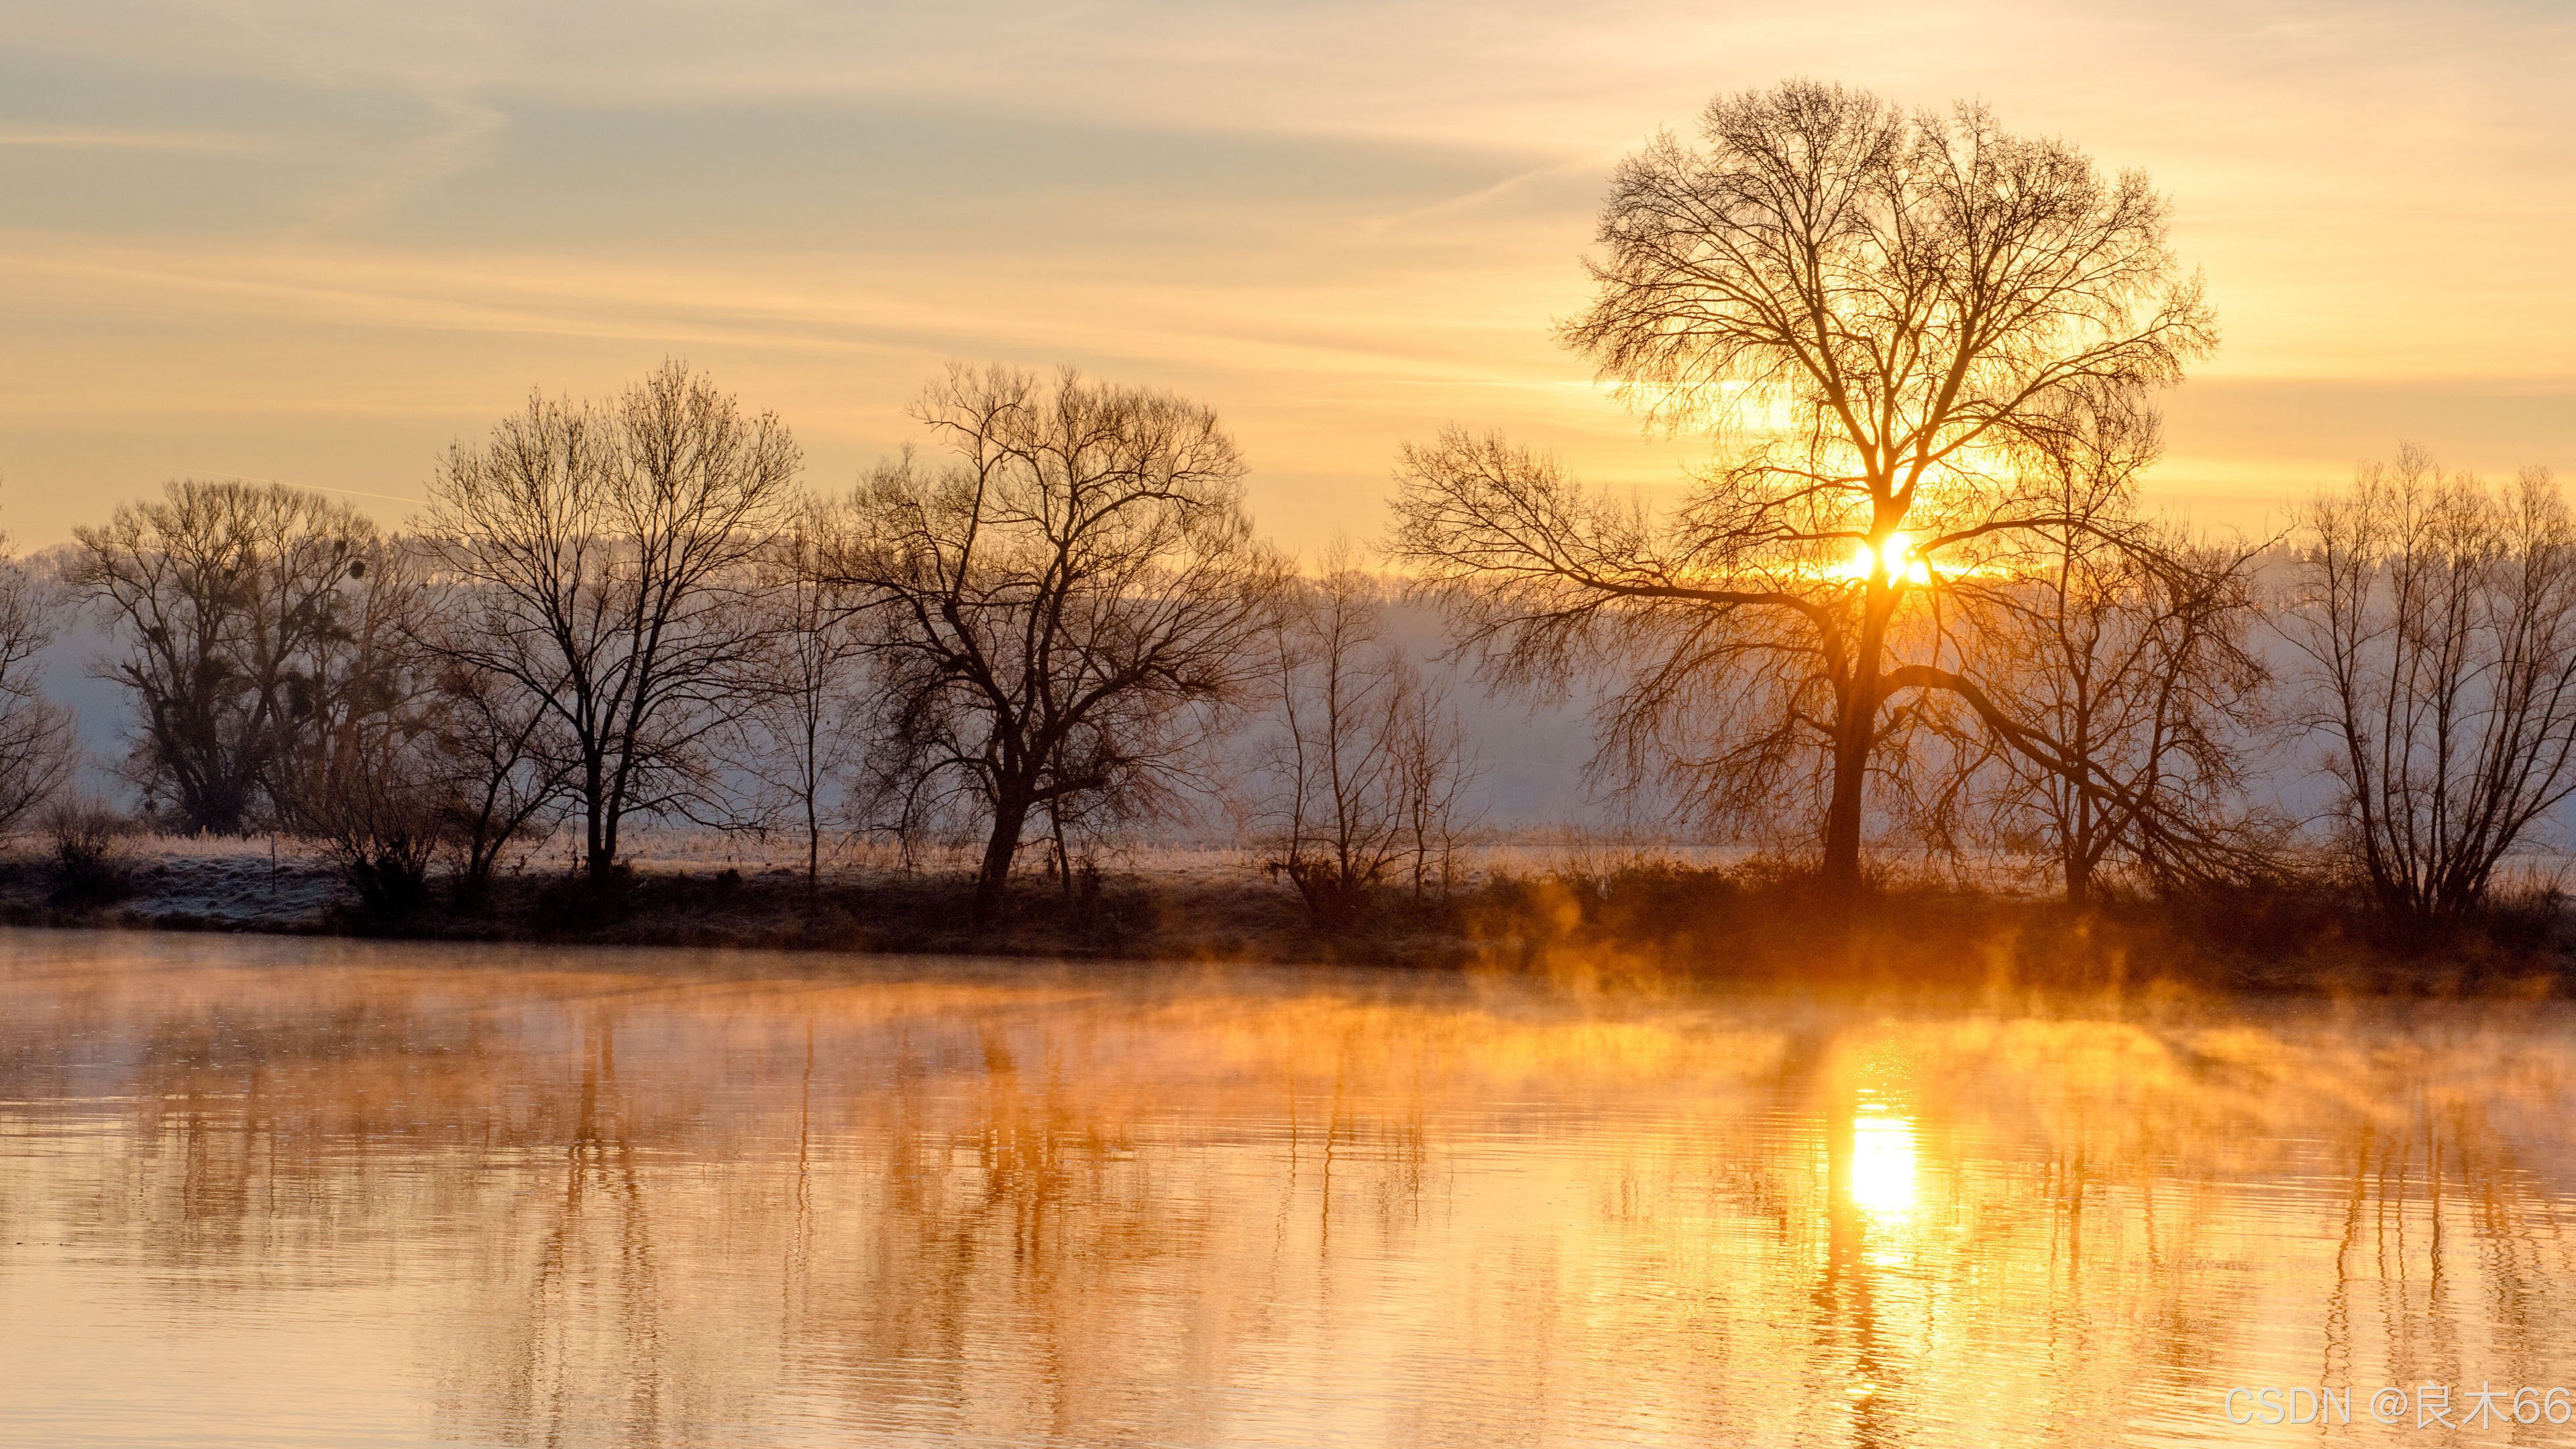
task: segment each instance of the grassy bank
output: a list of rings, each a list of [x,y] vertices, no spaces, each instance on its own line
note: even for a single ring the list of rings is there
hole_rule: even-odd
[[[1963,986],[2134,987],[2451,995],[2558,995],[2576,982],[2567,911],[2553,894],[2525,895],[2478,920],[2433,930],[2397,928],[2348,893],[2312,884],[2154,900],[2114,900],[2084,911],[2029,896],[1932,884],[1881,884],[1856,901],[1824,896],[1793,873],[1654,859],[1489,869],[1470,886],[1427,898],[1390,890],[1337,929],[1319,929],[1290,890],[1242,866],[1138,868],[1065,887],[1043,878],[1023,882],[999,909],[979,910],[962,876],[845,868],[811,889],[799,872],[755,862],[667,859],[630,874],[606,896],[557,871],[507,874],[471,909],[434,888],[429,906],[394,917],[365,912],[326,860],[253,842],[189,840],[129,851],[85,874],[29,849],[0,858],[0,918],[14,924],[135,929],[253,931],[455,940],[724,947],[1205,962],[1318,963],[1507,971],[1616,985],[1679,979]]]

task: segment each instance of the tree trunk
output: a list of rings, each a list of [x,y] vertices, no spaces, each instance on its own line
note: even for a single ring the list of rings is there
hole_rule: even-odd
[[[585,745],[582,799],[585,825],[583,867],[586,878],[593,887],[603,884],[606,878],[607,863],[604,852],[603,823],[605,785],[601,764],[595,752]]]
[[[807,824],[808,848],[808,892],[812,895],[819,887],[819,822],[809,807]]]
[[[2090,802],[2079,794],[2075,807],[2075,826],[2064,846],[2063,876],[2066,900],[2071,907],[2082,909],[2089,905],[2092,868],[2095,854]]]
[[[817,706],[812,704],[813,694],[807,693],[808,707],[802,721],[804,736],[800,775],[802,802],[807,827],[808,847],[808,895],[815,895],[819,889],[819,799],[821,776]]]
[[[1875,709],[1865,713],[1854,711],[1842,722],[1835,750],[1832,793],[1827,816],[1822,865],[1823,881],[1839,895],[1856,892],[1861,878],[1860,851],[1864,804],[1864,787]]]
[[[464,868],[457,876],[452,903],[456,910],[469,912],[479,910],[488,898],[492,873],[492,859],[477,847],[469,847],[469,855]]]
[[[978,907],[989,907],[999,902],[1007,888],[1009,875],[1024,829],[1031,803],[1024,793],[1012,790],[1003,792],[996,801],[992,829],[979,870],[976,897]]]
[[[1836,729],[1832,791],[1826,823],[1822,879],[1834,893],[1848,897],[1857,893],[1861,879],[1861,847],[1864,821],[1866,775],[1875,742],[1875,728],[1882,690],[1880,663],[1886,623],[1895,603],[1895,588],[1876,570],[1867,583],[1862,627]],[[1883,546],[1875,535],[1870,545],[1874,553]]]

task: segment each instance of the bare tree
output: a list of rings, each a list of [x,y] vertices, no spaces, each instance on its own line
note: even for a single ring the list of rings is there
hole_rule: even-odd
[[[2340,784],[2345,844],[2382,904],[2400,917],[2423,921],[2459,917],[2484,903],[2500,862],[2576,789],[2576,524],[2546,470],[2528,469],[2509,487],[2489,490],[2468,474],[2445,474],[2421,449],[2405,447],[2394,465],[2365,465],[2349,492],[2319,498],[2307,511],[2302,577],[2292,636],[2313,666],[2318,701],[2311,722],[2332,744],[2329,764]]]
[[[135,695],[141,723],[131,767],[151,804],[164,801],[182,829],[240,832],[273,804],[279,775],[296,746],[366,681],[351,674],[355,659],[346,648],[351,610],[380,541],[373,525],[341,503],[284,486],[178,480],[157,501],[120,506],[106,527],[77,529],[78,550],[66,566],[66,578],[105,611],[125,637],[126,653],[105,665],[105,674]]]
[[[1186,768],[1221,712],[1258,674],[1257,636],[1274,608],[1280,564],[1254,537],[1240,503],[1241,457],[1210,409],[1166,394],[1087,382],[1068,369],[1050,383],[1016,370],[951,368],[914,410],[957,459],[937,472],[908,455],[881,467],[858,491],[829,576],[871,607],[871,646],[884,707],[878,767],[906,827],[961,805],[988,825],[977,885],[984,902],[1000,897],[1032,814],[1044,811],[1057,822],[1136,818],[1207,782]]]
[[[1253,810],[1272,872],[1291,881],[1318,926],[1346,926],[1393,872],[1406,869],[1417,893],[1446,865],[1456,837],[1459,795],[1474,769],[1470,747],[1445,697],[1384,634],[1384,585],[1355,567],[1344,549],[1327,555],[1320,577],[1297,581],[1271,637],[1273,718],[1262,744],[1261,794]]]
[[[440,704],[429,674],[434,661],[418,647],[421,623],[434,598],[423,579],[417,547],[398,537],[367,540],[337,601],[338,624],[316,650],[332,688],[312,692],[295,734],[272,767],[268,788],[281,825],[323,846],[373,914],[406,915],[426,902],[429,870],[449,831],[445,799],[433,745]]]
[[[318,843],[354,888],[368,913],[386,917],[405,916],[427,903],[430,870],[453,832],[429,708],[343,718],[319,734],[301,763],[290,821],[300,835]]]
[[[2006,747],[1990,754],[2003,786],[1986,801],[2011,837],[2034,841],[2055,861],[2069,903],[2085,905],[2104,866],[2118,863],[2164,879],[2197,874],[2228,836],[2260,694],[2271,676],[2249,640],[2258,615],[2250,577],[2257,549],[2195,543],[2171,528],[2138,531],[2133,524],[2135,478],[2160,452],[2154,416],[2114,397],[2070,428],[2047,435],[2025,463],[2031,492],[2070,522],[2021,530],[1996,579],[1978,580],[1977,649],[1997,701],[2083,767],[2072,773]]]
[[[790,500],[801,454],[774,414],[750,415],[706,378],[672,361],[604,407],[535,397],[479,447],[456,444],[433,483],[430,528],[463,610],[458,628],[434,636],[440,656],[475,679],[505,681],[541,705],[557,727],[533,738],[556,746],[584,827],[584,871],[602,885],[617,868],[622,824],[634,815],[702,810],[711,798],[710,744],[740,711],[766,621],[745,600],[748,567]]]
[[[430,869],[451,846],[460,852],[457,899],[468,906],[482,898],[499,853],[559,799],[567,766],[544,750],[543,732],[554,723],[541,704],[497,675],[454,662],[450,647],[465,624],[454,607],[461,598],[450,583],[430,577],[438,551],[411,539],[391,538],[373,550],[338,645],[352,687],[336,692],[280,768],[276,793],[284,824],[323,846],[373,914],[399,917],[427,903]]]
[[[287,737],[271,769],[268,791],[283,821],[291,826],[316,786],[320,761],[346,748],[350,738],[383,725],[401,734],[416,733],[428,690],[421,673],[425,658],[416,647],[416,623],[428,601],[409,540],[370,534],[351,545],[352,560],[332,602],[333,620],[312,644],[313,676],[324,687],[304,686],[290,706],[299,727]]]
[[[44,698],[36,656],[55,635],[47,614],[56,601],[53,583],[6,554],[8,541],[0,537],[0,830],[9,828],[57,797],[76,769],[79,753],[69,710]]]
[[[759,681],[730,748],[732,762],[756,783],[755,815],[764,822],[787,816],[804,840],[809,890],[818,885],[822,841],[857,751],[866,701],[862,621],[847,589],[825,578],[827,546],[834,522],[815,506],[797,508],[753,564],[757,606],[769,612],[769,649],[759,670]]]
[[[479,662],[474,631],[482,624],[474,587],[443,570],[447,544],[413,537],[388,553],[384,568],[405,577],[413,593],[400,621],[416,706],[426,730],[406,738],[402,774],[434,798],[440,821],[437,837],[458,852],[455,903],[470,909],[484,902],[497,865],[508,847],[546,834],[580,754],[565,744],[561,720],[548,694],[527,688],[520,679]]]
[[[452,637],[431,635],[434,744],[438,758],[431,764],[445,808],[448,838],[462,851],[457,880],[458,903],[470,907],[484,900],[501,857],[512,845],[544,838],[580,755],[562,743],[560,718],[547,701],[504,672],[469,661]],[[433,615],[430,624],[442,634],[457,627],[458,621]]]
[[[1410,690],[1395,725],[1394,746],[1397,792],[1402,814],[1406,872],[1412,894],[1418,899],[1434,886],[1445,892],[1454,881],[1456,853],[1480,822],[1467,806],[1470,789],[1484,774],[1479,752],[1444,687],[1426,680]]]
[[[1404,455],[1397,552],[1442,593],[1497,683],[1555,691],[1589,663],[1618,661],[1621,681],[1606,709],[1608,765],[1660,765],[1698,814],[1743,825],[1775,815],[1788,794],[1815,800],[1826,876],[1846,887],[1858,879],[1870,774],[1902,771],[1909,729],[1921,713],[1955,706],[1993,715],[1939,617],[1945,585],[1977,568],[2005,532],[2063,521],[2016,487],[2009,452],[2060,425],[2067,391],[2130,392],[2172,383],[2213,338],[2197,283],[2177,277],[2162,202],[2135,172],[2109,181],[2068,145],[2007,135],[1977,106],[1909,117],[1874,97],[1806,81],[1712,101],[1696,148],[1665,135],[1619,167],[1602,217],[1594,302],[1563,334],[1657,424],[1712,423],[1724,452],[1675,515],[1660,519],[1576,488],[1546,459],[1459,432]],[[1988,718],[2010,740],[2048,752],[2024,727]]]

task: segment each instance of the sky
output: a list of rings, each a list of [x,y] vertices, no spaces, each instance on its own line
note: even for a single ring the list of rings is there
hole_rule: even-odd
[[[1587,296],[1581,264],[1611,164],[1661,128],[1686,128],[1710,96],[1803,75],[1866,87],[1911,106],[1982,99],[2011,130],[2066,137],[2112,168],[2142,167],[2172,202],[2178,251],[2205,274],[2225,343],[2166,403],[2169,449],[2149,496],[2204,527],[2256,531],[2404,438],[2489,475],[2537,462],[2576,475],[2576,8],[2548,3],[1582,4],[1560,0],[907,4],[286,0],[0,0],[0,529],[39,549],[175,476],[261,478],[338,491],[390,522],[422,499],[436,458],[539,390],[601,396],[677,355],[795,428],[813,488],[834,491],[920,432],[904,408],[947,358],[1052,366],[1183,391],[1215,405],[1248,455],[1256,516],[1292,548],[1380,536],[1395,450],[1454,420],[1554,448],[1578,475],[1658,496],[1707,450],[1700,438],[1648,435],[1550,334]]]

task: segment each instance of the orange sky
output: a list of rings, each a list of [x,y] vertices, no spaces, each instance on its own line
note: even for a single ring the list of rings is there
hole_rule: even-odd
[[[911,433],[901,408],[944,357],[1078,364],[1206,397],[1229,419],[1254,466],[1256,510],[1292,546],[1378,533],[1393,450],[1451,420],[1505,427],[1602,480],[1663,488],[1701,445],[1644,436],[1547,333],[1585,294],[1578,258],[1611,160],[1660,126],[1686,124],[1709,94],[1803,74],[1871,87],[1911,104],[1983,97],[2011,128],[2066,135],[2109,165],[2144,167],[2174,200],[2180,249],[2207,274],[2226,344],[2168,404],[2170,450],[2153,491],[2205,523],[2249,527],[2404,437],[2492,473],[2539,461],[2576,475],[2575,12],[2555,3],[2402,6],[2347,3],[1988,4],[1142,3],[901,6],[791,1],[542,5],[0,0],[0,526],[35,547],[171,476],[232,474],[342,489],[396,519],[449,439],[483,428],[529,389],[602,393],[677,352],[795,425],[815,486],[836,489]]]

